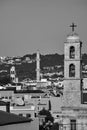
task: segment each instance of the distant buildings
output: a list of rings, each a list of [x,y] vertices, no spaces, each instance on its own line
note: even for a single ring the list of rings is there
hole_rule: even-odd
[[[15,114],[21,116],[28,118],[37,119],[39,111],[40,111],[44,108],[47,110],[49,110],[54,118],[54,122],[58,122],[59,126],[59,130],[86,130],[87,128],[87,79],[82,77],[82,57],[81,53],[82,43],[78,35],[74,31],[74,24],[72,24],[72,33],[68,35],[64,46],[64,78],[57,78],[56,75],[52,78],[51,76],[48,81],[46,78],[40,79],[40,62],[39,52],[37,52],[36,73],[36,80],[31,80],[27,78],[20,83],[14,82],[14,79],[16,79],[16,75],[14,67],[12,69],[10,74],[14,83],[10,86],[6,86],[6,89],[1,89],[0,92],[0,97],[1,101],[8,102],[10,102],[10,112]],[[45,72],[46,70],[45,76],[53,74],[58,74],[62,75],[63,73],[61,70],[59,73],[55,71],[56,72],[49,73],[46,71],[51,70],[54,70],[54,67],[44,67]],[[1,110],[2,108],[6,109],[6,104],[3,105],[5,106],[1,106]],[[57,69],[62,67],[60,66],[56,66]],[[41,121],[45,118],[41,117]],[[29,60],[31,59],[26,59]],[[85,68],[86,70],[86,65]]]

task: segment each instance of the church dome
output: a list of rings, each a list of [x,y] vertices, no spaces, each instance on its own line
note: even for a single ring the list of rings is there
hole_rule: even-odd
[[[73,34],[69,34],[67,37],[67,42],[71,43],[69,42],[76,42],[74,43],[79,42],[80,42],[80,38],[79,38],[78,34],[74,33]]]

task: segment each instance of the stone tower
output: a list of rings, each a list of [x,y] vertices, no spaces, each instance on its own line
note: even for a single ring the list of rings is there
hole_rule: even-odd
[[[82,78],[81,71],[82,73],[81,66],[81,52],[82,42],[81,42],[79,37],[74,31],[74,24],[72,24],[72,33],[69,35],[67,37],[64,48],[64,56],[65,54],[64,61],[64,83],[63,100],[63,104],[61,108],[62,114],[61,113],[62,130],[87,130],[87,104],[83,104],[81,101],[82,95]]]
[[[76,33],[72,32],[71,34],[67,36],[67,39],[65,43],[64,52],[65,55],[64,60],[64,105],[67,106],[77,106],[81,104],[81,76],[82,78],[81,73],[81,49],[82,43],[79,38],[79,37]]]
[[[38,49],[37,51],[36,64],[36,79],[38,83],[40,80],[40,54]]]

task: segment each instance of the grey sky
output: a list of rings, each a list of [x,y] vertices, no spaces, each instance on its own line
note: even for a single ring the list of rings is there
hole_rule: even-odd
[[[24,54],[33,53],[38,49],[39,49],[42,54],[54,53],[58,53],[62,54],[63,52],[64,40],[65,42],[67,34],[72,30],[68,26],[73,22],[75,22],[78,26],[75,31],[79,34],[80,38],[83,42],[83,53],[87,52],[87,42],[86,44],[87,38],[87,0],[0,0],[0,56],[23,56]]]

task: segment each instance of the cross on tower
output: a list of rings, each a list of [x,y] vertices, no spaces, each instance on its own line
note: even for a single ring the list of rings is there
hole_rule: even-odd
[[[72,32],[74,32],[74,28],[78,26],[77,25],[76,26],[73,22],[72,25],[69,26],[72,28]]]

